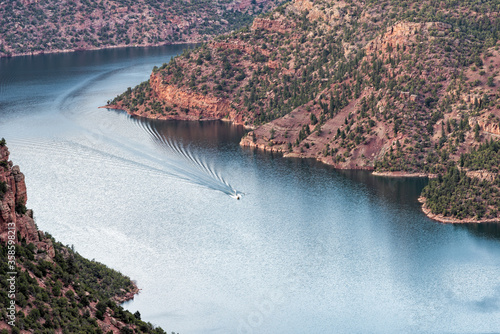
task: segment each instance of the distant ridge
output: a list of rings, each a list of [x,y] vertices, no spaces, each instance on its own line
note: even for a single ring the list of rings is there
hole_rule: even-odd
[[[131,46],[148,46],[178,43],[195,43],[210,39],[216,35],[236,29],[249,24],[255,15],[266,12],[277,5],[282,0],[190,0],[103,0],[97,1],[75,0],[33,0],[11,1],[0,2],[0,57],[80,50],[84,50]]]

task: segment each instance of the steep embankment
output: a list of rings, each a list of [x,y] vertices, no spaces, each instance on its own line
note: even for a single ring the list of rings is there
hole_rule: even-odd
[[[153,72],[150,80],[112,100],[113,106],[141,116],[164,119],[189,119],[220,118],[243,124],[252,129],[241,141],[241,145],[282,153],[286,156],[313,158],[342,169],[362,169],[375,170],[382,175],[433,175],[444,174],[455,165],[462,155],[487,140],[500,138],[500,96],[498,92],[500,57],[497,43],[500,31],[499,4],[494,2],[472,3],[468,1],[441,2],[427,1],[324,1],[295,0],[256,20],[251,27],[219,38],[193,51],[189,51]]]
[[[9,152],[3,139],[0,144],[0,305],[2,312],[0,323],[0,330],[12,329],[12,333],[52,332],[61,333],[153,333],[164,334],[164,331],[140,320],[140,313],[132,314],[116,304],[131,299],[139,291],[136,285],[127,277],[99,263],[85,259],[71,249],[56,242],[49,235],[38,230],[33,219],[33,212],[26,209],[27,192],[24,177],[19,168],[9,161]]]
[[[25,55],[42,53],[129,46],[146,46],[176,43],[190,43],[201,42],[219,34],[233,30],[249,23],[254,16],[267,11],[276,6],[279,0],[219,0],[215,1],[159,0],[104,0],[100,1],[66,0],[61,1],[49,0],[21,0],[0,2],[0,56]]]

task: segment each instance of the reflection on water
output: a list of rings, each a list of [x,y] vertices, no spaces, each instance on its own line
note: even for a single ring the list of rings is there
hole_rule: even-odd
[[[213,164],[205,158],[206,154],[197,152],[191,149],[191,145],[196,147],[197,142],[190,138],[193,131],[200,130],[203,126],[199,123],[193,123],[186,135],[177,138],[164,127],[160,133],[150,122],[145,122],[139,121],[139,123],[156,141],[159,144],[169,151],[170,155],[170,159],[167,163],[170,165],[170,169],[178,173],[173,175],[192,183],[225,193],[227,195],[239,200],[244,193],[235,189],[221,174]],[[185,163],[175,165],[172,160],[175,155],[177,161],[181,160]],[[214,129],[219,128],[220,124],[209,124],[208,127]],[[199,138],[199,134],[206,135],[202,131],[198,131],[197,136]],[[174,128],[179,124],[174,124],[168,128]],[[236,126],[231,126],[227,129],[236,128]]]
[[[381,177],[372,175],[371,172],[365,171],[355,171],[343,170],[338,172],[351,179],[361,183],[366,184],[368,188],[373,189],[375,196],[381,196],[394,203],[415,203],[419,196],[422,190],[427,185],[428,180],[424,178],[397,178]]]
[[[132,118],[145,127],[153,128],[158,133],[165,138],[172,138],[179,142],[210,150],[221,148],[225,148],[229,145],[238,144],[245,131],[244,127],[226,122],[218,121],[198,121],[186,122],[173,120],[169,121],[154,120],[133,116]]]
[[[500,240],[500,223],[482,223],[480,224],[458,224],[454,225],[456,229],[464,229],[477,236],[482,237],[490,238]]]

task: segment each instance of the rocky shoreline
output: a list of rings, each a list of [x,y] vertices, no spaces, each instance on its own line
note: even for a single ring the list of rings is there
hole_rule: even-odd
[[[441,214],[433,214],[430,209],[426,205],[426,198],[421,195],[418,199],[419,202],[422,203],[422,210],[427,217],[438,222],[448,224],[458,224],[481,223],[499,223],[499,219],[489,219],[485,218],[481,219],[469,218],[463,219],[459,219],[448,217],[446,217]]]
[[[439,177],[435,174],[418,173],[399,171],[386,171],[382,172],[374,171],[372,174],[375,176],[389,177],[400,178],[398,177],[407,178],[430,178],[430,179]]]
[[[140,293],[141,289],[139,288],[138,287],[135,281],[132,281],[132,286],[133,286],[128,292],[123,289],[121,290],[126,294],[122,296],[116,296],[112,298],[116,303],[121,304],[134,299],[135,295],[137,295]]]
[[[97,107],[101,109],[106,109],[122,111],[132,116],[143,117],[149,119],[170,121],[174,120],[175,121],[220,121],[232,123],[234,125],[240,125],[244,127],[248,130],[253,128],[241,123],[227,118],[222,118],[206,116],[201,117],[197,115],[174,115],[168,114],[164,115],[158,114],[152,115],[139,112],[132,112],[129,110],[118,104],[111,104],[108,105]]]
[[[305,154],[299,154],[295,152],[284,152],[281,146],[272,146],[254,143],[245,135],[240,142],[240,146],[242,147],[260,150],[264,152],[281,154],[286,158],[314,159],[325,164],[340,170],[369,170],[375,176],[394,178],[427,178],[431,179],[439,177],[435,174],[418,173],[399,171],[382,171],[384,172],[374,171],[374,167],[366,166],[351,166],[349,169],[344,166],[337,165],[325,159],[306,156]],[[226,118],[205,118],[189,117],[177,115],[158,115],[151,117],[153,115],[147,115],[130,112],[120,105],[107,105],[99,108],[121,110],[131,115],[145,117],[153,119],[166,120],[196,121],[213,120],[220,120],[230,122],[238,125],[242,124]],[[421,196],[418,200],[422,205],[422,210],[428,218],[443,223],[459,224],[468,223],[495,223],[499,221],[495,219],[465,219],[461,220],[440,215],[433,214],[430,209],[425,206],[425,198]],[[248,129],[254,129],[251,127],[243,125]]]

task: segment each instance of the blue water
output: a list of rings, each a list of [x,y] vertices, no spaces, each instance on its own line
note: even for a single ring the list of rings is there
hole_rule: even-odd
[[[136,280],[142,292],[124,306],[132,311],[140,310],[143,319],[162,326],[167,332],[200,333],[479,333],[500,332],[500,230],[497,225],[443,225],[428,219],[422,213],[416,199],[426,180],[381,179],[366,172],[343,172],[309,161],[290,159],[240,148],[238,144],[245,129],[220,122],[164,122],[133,118],[122,112],[97,108],[127,88],[147,79],[153,66],[160,65],[182,51],[183,45],[157,48],[121,49],[6,59],[0,59],[0,137],[5,137],[13,160],[25,174],[29,191],[28,206],[34,209],[37,225],[65,244],[72,244],[83,256],[103,262]],[[229,196],[233,190],[246,193],[240,201]]]

